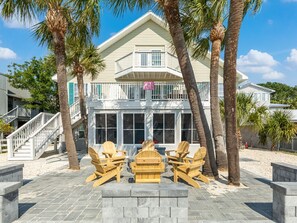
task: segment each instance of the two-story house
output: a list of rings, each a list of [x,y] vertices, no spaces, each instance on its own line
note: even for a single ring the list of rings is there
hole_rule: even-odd
[[[12,123],[12,124],[15,129],[27,122],[31,117],[34,114],[31,114],[31,110],[29,109],[24,108],[24,104],[25,104],[23,100],[24,99],[30,98],[30,94],[29,91],[15,88],[8,82],[8,78],[2,74],[0,72],[0,105],[1,103],[0,110],[0,118],[4,120],[4,121],[8,123]]]
[[[98,49],[106,64],[105,70],[101,72],[96,80],[92,80],[88,77],[85,78],[85,93],[88,97],[89,146],[98,147],[107,140],[111,140],[120,147],[132,152],[146,139],[153,139],[158,146],[174,149],[180,141],[187,140],[196,149],[199,142],[197,133],[193,124],[193,119],[177,57],[173,49],[171,37],[166,23],[152,12],[149,12],[100,45]],[[210,120],[210,95],[209,88],[210,56],[197,60],[191,60],[206,115]],[[69,104],[74,106],[78,97],[76,79],[72,78],[68,83]],[[223,62],[220,60],[219,80],[220,84],[219,89],[221,97],[223,95],[222,84]],[[237,75],[238,83],[245,81],[247,77],[238,71]]]

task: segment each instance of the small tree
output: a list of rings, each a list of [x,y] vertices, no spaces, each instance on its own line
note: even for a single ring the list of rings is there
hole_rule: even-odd
[[[26,107],[32,109],[37,109],[41,111],[45,111],[55,113],[59,111],[59,102],[58,97],[57,84],[52,80],[52,76],[56,73],[55,62],[52,57],[48,57],[41,59],[36,59],[35,57],[30,60],[23,63],[25,64],[14,64],[9,66],[8,75],[7,76],[10,83],[13,87],[21,89],[25,89],[29,91],[31,97],[27,99],[24,99]]]
[[[292,138],[296,136],[297,130],[297,128],[295,124],[291,122],[291,115],[289,112],[285,111],[276,111],[270,115],[267,120],[263,127],[259,132],[259,139],[260,143],[264,145],[267,144],[267,140],[268,138],[272,141],[271,150],[275,150],[275,148],[279,142],[284,141],[288,142],[293,139]]]
[[[263,128],[265,119],[266,118],[268,114],[267,110],[268,110],[266,106],[257,106],[256,102],[253,99],[253,94],[247,95],[243,93],[238,93],[236,96],[236,108],[237,112],[236,114],[237,136],[237,147],[239,150],[242,144],[242,138],[241,129],[245,126],[252,126],[253,129],[258,132],[259,130]],[[225,114],[224,105],[224,101],[221,101],[220,104],[221,114],[223,118]]]
[[[6,123],[1,119],[0,120],[0,140],[3,136],[4,133],[6,135],[9,134],[13,131],[13,127]]]

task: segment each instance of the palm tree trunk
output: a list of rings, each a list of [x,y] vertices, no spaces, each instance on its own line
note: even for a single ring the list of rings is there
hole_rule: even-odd
[[[240,129],[238,129],[237,132],[237,146],[238,150],[240,150],[242,146],[242,137]]]
[[[224,88],[225,112],[226,134],[226,142],[228,161],[228,180],[229,184],[236,185],[240,185],[240,177],[239,156],[239,152],[237,146],[237,142],[236,131],[237,131],[236,120],[236,64],[238,45],[239,33],[241,25],[243,14],[244,5],[244,1],[231,0],[226,39],[224,70]]]
[[[86,105],[84,91],[84,86],[83,73],[81,72],[79,72],[76,74],[77,78],[78,89],[79,97],[80,111],[83,125],[86,149],[88,148],[88,123],[87,116]]]
[[[58,88],[59,98],[60,110],[62,119],[62,123],[65,136],[66,148],[68,154],[69,164],[69,169],[80,169],[77,155],[76,148],[73,137],[69,108],[67,100],[67,79],[65,62],[66,58],[65,49],[65,44],[64,35],[59,32],[55,31],[52,33],[53,37],[54,47],[54,51],[56,56],[57,76]]]
[[[221,47],[221,39],[217,39],[212,42],[211,56],[210,73],[210,102],[211,116],[213,135],[214,140],[215,144],[216,159],[217,165],[219,170],[227,170],[227,158],[225,145],[223,135],[223,130],[220,111],[218,92],[218,82],[219,66],[219,62]]]
[[[190,59],[185,42],[183,31],[181,25],[179,11],[179,0],[166,0],[158,2],[164,7],[165,16],[169,25],[170,34],[171,34],[176,51],[179,63],[183,77],[189,100],[194,120],[195,125],[198,133],[200,144],[201,146],[205,146],[207,148],[212,172],[215,178],[219,177],[218,176],[218,172],[215,160],[213,148],[211,132],[210,131],[204,111],[199,92],[197,86],[193,70]]]

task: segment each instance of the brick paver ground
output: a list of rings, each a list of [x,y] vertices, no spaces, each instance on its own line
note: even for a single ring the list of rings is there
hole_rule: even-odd
[[[81,163],[81,171],[60,171],[41,176],[27,182],[20,190],[19,208],[20,212],[20,220],[14,221],[19,223],[30,222],[101,222],[101,198],[100,187],[92,188],[92,183],[87,184],[84,182],[87,176],[91,174],[94,168],[90,163],[90,158],[84,158]],[[195,189],[189,186],[189,222],[271,222],[272,208],[272,191],[267,180],[256,176],[246,171],[241,171],[241,181],[246,187],[216,195],[208,191],[210,187],[215,188],[216,184],[212,181],[209,186],[201,182],[202,189]],[[128,183],[132,181],[133,175],[127,171],[123,171],[121,183]],[[167,171],[162,177],[162,183],[172,183],[172,173],[167,167]],[[113,179],[110,184],[116,183]],[[221,178],[222,182],[226,179]]]

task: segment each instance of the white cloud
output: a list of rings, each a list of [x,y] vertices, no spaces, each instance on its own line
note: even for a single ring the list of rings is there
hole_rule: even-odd
[[[35,25],[35,24],[39,23],[39,20],[35,19],[30,20],[32,21],[21,22],[20,19],[19,19],[15,16],[14,15],[11,19],[5,20],[4,21],[4,25],[9,28],[20,29],[28,29]]]
[[[284,78],[286,76],[282,73],[277,71],[273,71],[268,73],[263,74],[262,78],[268,80],[275,80]]]
[[[17,56],[15,52],[8,48],[4,48],[0,47],[0,59],[15,59]]]
[[[238,69],[243,72],[247,73],[258,74],[262,75],[263,80],[264,79],[280,79],[284,77],[284,74],[275,70],[274,68],[280,63],[274,59],[271,55],[265,52],[263,52],[256,50],[252,49],[245,55],[241,55],[237,61]]]
[[[290,56],[289,55],[286,59],[286,61],[292,64],[296,64],[297,66],[297,49],[291,49]]]

